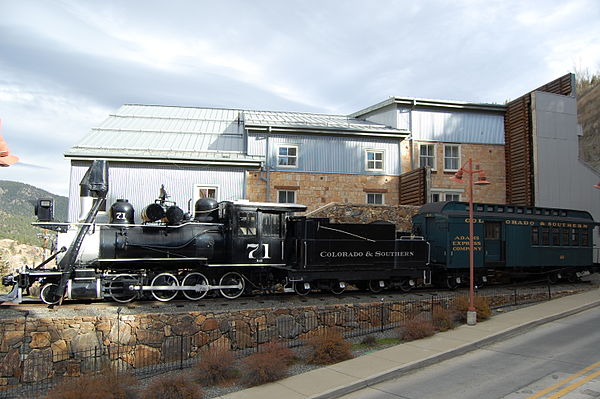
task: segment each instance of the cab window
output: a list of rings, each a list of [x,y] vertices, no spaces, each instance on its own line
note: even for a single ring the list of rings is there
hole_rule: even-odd
[[[265,236],[277,237],[281,237],[281,214],[262,213],[262,235]]]
[[[238,236],[253,236],[257,234],[257,212],[249,212],[243,211],[245,212],[239,212],[238,223]]]

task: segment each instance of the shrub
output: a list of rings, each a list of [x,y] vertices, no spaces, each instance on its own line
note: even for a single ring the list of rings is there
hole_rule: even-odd
[[[405,341],[411,341],[431,336],[435,334],[435,329],[432,322],[428,320],[423,319],[419,317],[416,317],[403,323],[403,324],[400,328],[400,337]]]
[[[143,390],[140,396],[141,399],[200,399],[203,397],[203,393],[199,385],[195,383],[188,378],[181,376],[171,377],[173,376],[164,376],[155,379]]]
[[[80,377],[72,377],[65,379],[50,389],[44,399],[79,399],[83,397],[87,399],[131,399],[136,397],[135,385],[139,382],[133,376],[127,375],[116,375],[112,372],[107,372],[97,375],[88,375]]]
[[[351,345],[344,339],[340,333],[334,330],[325,330],[324,332],[309,339],[307,343],[312,350],[307,360],[309,363],[318,364],[332,364],[352,358]]]
[[[477,321],[481,321],[486,320],[490,318],[492,314],[489,303],[489,299],[485,297],[475,296],[474,299],[474,303],[477,313]],[[454,298],[451,306],[456,312],[458,318],[462,323],[466,322],[466,315],[469,305],[469,299],[465,296]]]
[[[278,380],[286,376],[290,365],[294,358],[292,351],[288,348],[278,343],[271,342],[260,347],[260,351],[249,356],[244,359],[244,363],[245,373],[242,381],[245,385],[254,386]]]
[[[432,322],[435,328],[439,331],[443,332],[454,328],[455,326],[455,320],[456,316],[454,311],[446,309],[441,306],[434,306],[432,314]]]
[[[237,377],[238,371],[235,366],[235,360],[233,352],[231,350],[223,349],[216,349],[205,352],[200,358],[194,371],[195,376],[202,385],[210,385],[225,384]]]

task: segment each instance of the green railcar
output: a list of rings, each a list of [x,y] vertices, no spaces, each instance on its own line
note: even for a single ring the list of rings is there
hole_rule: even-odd
[[[475,281],[479,284],[503,277],[543,277],[552,282],[562,279],[574,281],[583,275],[597,271],[598,265],[593,264],[593,231],[596,224],[589,212],[576,210],[510,205],[475,203],[473,208]],[[424,236],[430,243],[431,266],[437,282],[453,287],[469,279],[469,214],[468,203],[451,201],[425,204],[413,218],[414,234]]]

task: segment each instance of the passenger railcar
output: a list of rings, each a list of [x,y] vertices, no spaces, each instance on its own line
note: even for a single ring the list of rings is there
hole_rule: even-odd
[[[552,283],[561,278],[573,281],[585,274],[593,272],[598,268],[593,262],[593,230],[596,223],[588,212],[575,210],[508,205],[474,203],[474,265],[476,282],[480,284],[492,278],[511,277],[544,276]],[[425,204],[413,218],[413,228],[416,234],[425,236],[431,245],[431,265],[436,282],[453,287],[468,279],[469,257],[469,221],[468,202],[442,202]]]

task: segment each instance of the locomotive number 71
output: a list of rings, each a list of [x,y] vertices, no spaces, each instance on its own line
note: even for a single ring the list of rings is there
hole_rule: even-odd
[[[271,259],[270,255],[269,254],[269,244],[263,243],[264,244],[250,243],[248,244],[247,245],[247,249],[251,249],[248,255],[249,260],[250,259]],[[262,250],[263,256],[259,258],[260,254],[259,251],[262,247],[264,249]]]

